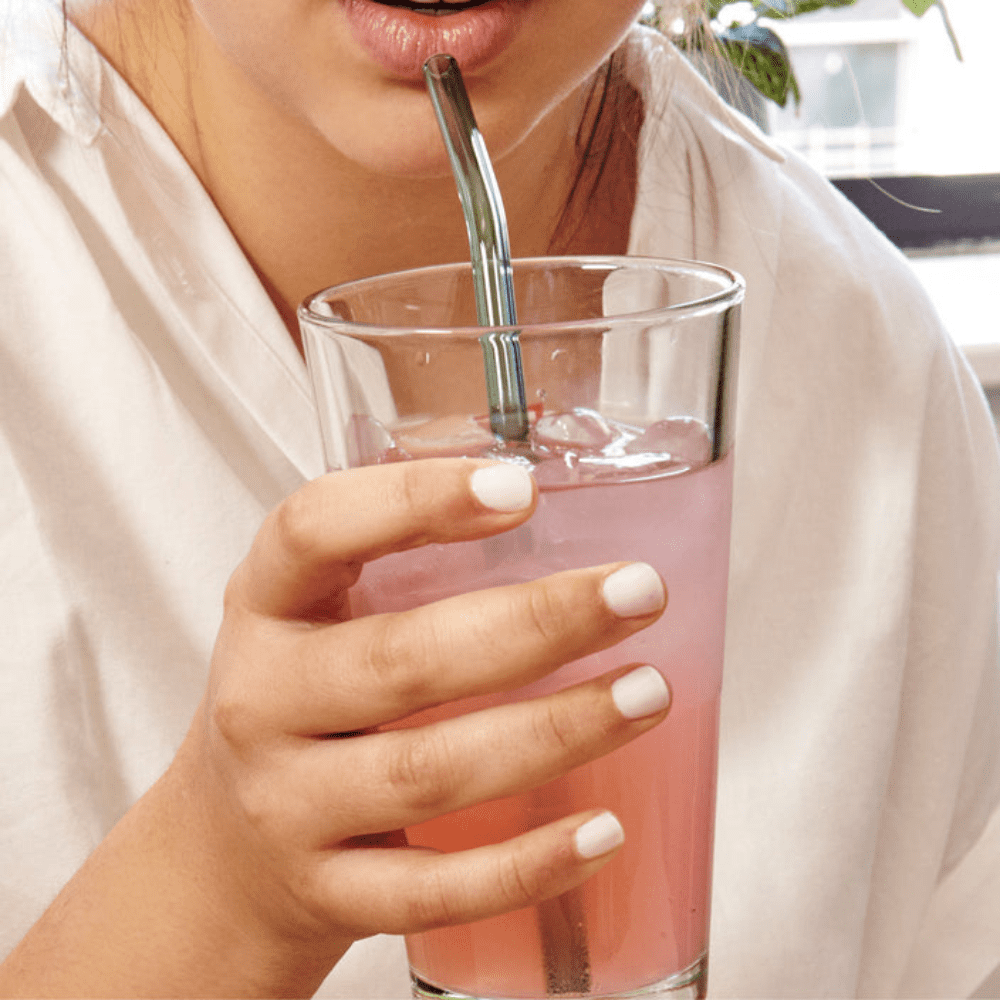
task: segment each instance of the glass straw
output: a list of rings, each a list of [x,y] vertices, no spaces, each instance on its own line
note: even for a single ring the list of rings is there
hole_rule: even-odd
[[[481,134],[477,125],[457,62],[450,54],[438,54],[425,61],[423,72],[450,160],[468,231],[479,326],[514,327],[517,321],[506,219],[499,187]],[[584,995],[591,991],[591,975],[586,923],[579,890],[571,890],[536,907],[545,969],[547,996]],[[523,441],[529,430],[518,330],[484,334],[479,340],[482,344],[492,431],[506,441]]]
[[[422,69],[449,157],[464,215],[470,248],[478,321],[480,326],[513,327],[517,322],[507,226],[501,195],[484,141],[476,122],[458,65],[452,55],[437,54],[428,59]],[[509,331],[485,334],[480,339],[483,351],[492,432],[509,441],[525,440],[529,431],[518,331]]]

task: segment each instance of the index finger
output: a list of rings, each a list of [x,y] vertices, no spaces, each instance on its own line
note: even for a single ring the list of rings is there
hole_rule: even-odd
[[[537,494],[532,476],[522,465],[467,459],[430,459],[333,472],[312,481],[286,499],[265,521],[248,554],[232,578],[226,594],[227,604],[238,604],[257,613],[280,618],[309,618],[310,609],[328,603],[355,583],[362,564],[390,552],[401,551],[434,542],[449,542],[486,537],[518,526],[532,514]]]

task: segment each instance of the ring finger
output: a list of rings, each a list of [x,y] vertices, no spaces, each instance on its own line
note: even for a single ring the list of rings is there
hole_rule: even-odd
[[[482,710],[421,726],[373,733],[349,739],[316,741],[307,753],[300,755],[286,786],[291,792],[299,782],[304,795],[289,794],[288,800],[303,803],[300,821],[308,829],[318,817],[350,816],[348,829],[314,831],[325,841],[411,826],[442,814],[537,787],[576,767],[620,747],[662,721],[670,707],[670,689],[655,667],[634,665],[543,697]],[[317,803],[315,789],[329,787],[329,773],[339,774],[335,801]]]

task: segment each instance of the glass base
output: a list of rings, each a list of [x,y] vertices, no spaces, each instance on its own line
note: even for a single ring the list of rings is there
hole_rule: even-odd
[[[566,998],[585,998],[589,1000],[670,1000],[702,1000],[706,997],[707,979],[707,955],[703,955],[687,968],[661,981],[633,990],[610,994],[568,992],[552,993],[530,1000],[547,1000],[552,997]],[[411,973],[412,996],[420,998],[448,998],[452,1000],[513,1000],[513,998],[489,997],[475,997],[470,994],[450,990],[436,985]]]

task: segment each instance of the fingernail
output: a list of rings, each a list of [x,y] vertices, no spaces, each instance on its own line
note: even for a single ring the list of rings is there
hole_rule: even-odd
[[[517,465],[505,463],[475,470],[470,479],[471,489],[479,501],[486,507],[499,512],[510,513],[526,509],[531,505],[533,494],[533,484],[532,477],[526,469]]]
[[[624,830],[616,816],[610,812],[604,812],[583,824],[575,831],[575,844],[577,852],[583,859],[589,860],[606,854],[624,842]]]
[[[664,606],[666,594],[660,577],[652,567],[643,563],[636,563],[618,570],[606,578],[603,584],[603,594],[605,602],[611,611],[623,618],[641,617],[658,611]]]
[[[616,706],[626,719],[638,719],[661,712],[670,705],[671,697],[670,689],[662,675],[652,666],[646,664],[617,679],[611,686],[611,694]]]

